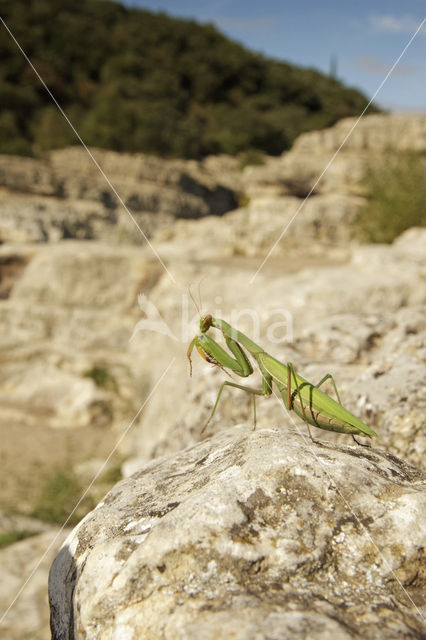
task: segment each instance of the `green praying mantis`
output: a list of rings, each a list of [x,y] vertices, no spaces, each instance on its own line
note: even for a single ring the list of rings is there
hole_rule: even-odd
[[[354,435],[366,437],[377,437],[376,433],[368,426],[342,406],[340,398],[333,376],[327,373],[315,386],[296,373],[291,362],[286,365],[270,355],[243,333],[234,328],[223,320],[215,318],[210,315],[203,315],[200,320],[200,334],[195,336],[189,345],[187,354],[190,364],[190,375],[192,375],[192,365],[191,356],[194,346],[198,351],[203,359],[225,371],[229,370],[241,377],[249,377],[253,372],[253,368],[244,349],[249,353],[256,362],[262,377],[262,388],[258,389],[228,381],[222,383],[210,416],[202,431],[203,432],[213,417],[225,386],[233,387],[252,394],[254,413],[254,429],[256,426],[256,396],[268,396],[273,393],[272,384],[275,384],[287,410],[293,410],[307,425],[310,438],[313,442],[310,425],[323,429],[352,435],[355,441]],[[211,327],[221,331],[231,355],[207,333]],[[318,388],[328,379],[332,382],[338,401],[337,402]]]

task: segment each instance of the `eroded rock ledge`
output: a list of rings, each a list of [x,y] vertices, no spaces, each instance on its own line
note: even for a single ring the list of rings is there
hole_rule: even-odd
[[[425,494],[421,492],[421,475],[415,468],[381,450],[358,447],[343,439],[344,445],[313,444],[288,422],[282,429],[252,430],[236,426],[180,452],[153,461],[130,477],[118,483],[99,506],[85,518],[71,534],[52,565],[49,584],[53,640],[135,638],[197,639],[300,638],[366,639],[379,638],[420,638],[422,633],[420,565],[425,534],[424,525]]]

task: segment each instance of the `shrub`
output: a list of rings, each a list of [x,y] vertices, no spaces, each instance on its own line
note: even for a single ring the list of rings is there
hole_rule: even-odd
[[[121,151],[153,153],[160,155],[197,158],[216,153],[235,154],[256,149],[275,156],[290,147],[295,137],[303,131],[329,126],[340,118],[359,114],[368,102],[364,95],[317,71],[300,68],[256,54],[229,40],[214,27],[135,8],[110,0],[32,0],[28,2],[2,0],[2,17],[30,56],[37,70],[79,133],[87,144]],[[79,142],[72,131],[4,28],[0,30],[0,153],[42,154],[47,150]]]
[[[16,531],[0,532],[0,548],[11,545],[28,537],[34,536],[38,532],[26,530],[14,530]]]
[[[424,154],[410,152],[405,153],[390,151],[382,162],[370,167],[366,174],[364,181],[368,203],[359,214],[356,220],[357,235],[363,241],[376,243],[381,242],[390,243],[405,230],[414,226],[426,226],[426,158]]]
[[[97,386],[108,390],[118,392],[118,386],[116,381],[114,377],[105,367],[98,365],[94,365],[88,370],[83,373],[83,377],[91,378]]]
[[[260,151],[256,149],[250,149],[244,152],[239,155],[239,164],[241,170],[248,166],[260,166],[265,164],[265,155]]]
[[[72,512],[82,495],[84,490],[76,475],[70,469],[60,469],[54,471],[46,480],[38,501],[31,515],[41,520],[62,524]],[[74,525],[87,513],[94,508],[95,504],[91,498],[86,496],[71,517],[69,523],[70,525]]]

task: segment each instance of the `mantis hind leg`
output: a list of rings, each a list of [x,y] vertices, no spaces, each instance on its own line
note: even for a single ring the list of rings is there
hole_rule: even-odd
[[[220,387],[218,394],[211,413],[201,432],[201,434],[203,433],[212,419],[215,413],[222,393],[225,386],[233,387],[247,392],[253,395],[253,399],[254,421],[254,430],[256,427],[256,412],[255,395],[265,395],[264,389],[254,389],[254,388],[227,381],[225,381]]]
[[[318,388],[328,379],[330,379],[333,385],[336,395],[339,404],[343,406],[340,397],[334,378],[332,374],[328,373],[315,385],[313,385],[317,388]]]
[[[312,436],[309,423],[306,415],[305,408],[302,397],[300,393],[300,386],[297,381],[296,375],[293,364],[288,362],[287,367],[288,374],[287,397],[288,409],[292,409],[292,403],[291,380],[294,384],[294,389],[293,393],[297,393],[299,402],[306,422],[310,438],[315,444],[315,441]],[[342,405],[339,393],[333,376],[328,372],[314,387],[318,388],[325,382],[330,379],[333,385],[339,405]]]
[[[287,409],[290,410],[293,408],[292,391],[291,383],[293,379],[294,385],[294,389],[293,393],[297,393],[303,415],[305,416],[305,420],[308,430],[309,435],[312,442],[315,443],[315,441],[312,436],[309,423],[306,418],[304,403],[300,393],[299,386],[297,380],[295,371],[292,363],[287,363]],[[326,377],[320,381],[319,385],[320,384],[325,381]]]

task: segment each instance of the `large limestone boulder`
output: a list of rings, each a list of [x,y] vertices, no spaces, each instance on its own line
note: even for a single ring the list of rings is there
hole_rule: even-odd
[[[423,626],[420,570],[426,531],[423,517],[426,501],[419,471],[379,449],[366,450],[355,445],[341,447],[315,444],[294,432],[287,421],[285,430],[234,428],[176,454],[157,459],[117,485],[69,536],[52,565],[49,582],[53,640],[134,638],[145,639],[202,639],[293,638],[374,639],[379,638],[421,637]]]

